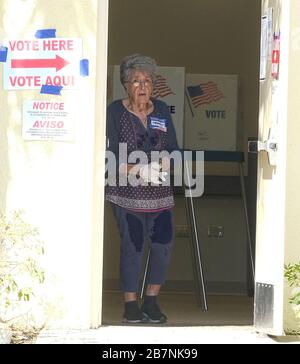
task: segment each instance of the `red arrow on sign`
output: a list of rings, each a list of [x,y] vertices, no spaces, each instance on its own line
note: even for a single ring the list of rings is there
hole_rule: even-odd
[[[56,71],[58,71],[70,63],[64,59],[57,55],[55,59],[15,59],[11,60],[11,68],[56,68]]]

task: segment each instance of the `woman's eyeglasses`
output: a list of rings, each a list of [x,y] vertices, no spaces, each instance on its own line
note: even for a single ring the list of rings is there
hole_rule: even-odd
[[[139,80],[127,81],[130,83],[135,87],[143,86],[147,87],[152,86],[152,80],[148,79],[150,80]]]

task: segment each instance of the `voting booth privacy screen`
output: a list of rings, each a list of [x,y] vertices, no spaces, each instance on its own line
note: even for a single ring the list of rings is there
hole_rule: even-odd
[[[185,140],[184,147],[187,149],[225,151],[236,151],[237,143],[237,119],[238,97],[238,75],[219,75],[197,74],[186,74],[186,81],[185,104],[185,116],[184,120]]]

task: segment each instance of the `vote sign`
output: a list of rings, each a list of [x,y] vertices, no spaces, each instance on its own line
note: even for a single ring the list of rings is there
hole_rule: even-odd
[[[56,86],[61,86],[66,89],[71,89],[78,88],[80,73],[80,61],[82,57],[82,40],[78,38],[48,38],[44,39],[20,40],[9,40],[3,44],[8,48],[7,61],[3,65],[4,85],[5,90],[40,89],[43,85]]]
[[[186,74],[186,92],[185,115],[185,149],[228,151],[237,151],[237,145],[238,87],[238,75]]]

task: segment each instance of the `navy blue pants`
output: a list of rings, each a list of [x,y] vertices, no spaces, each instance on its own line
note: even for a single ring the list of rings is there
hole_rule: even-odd
[[[146,284],[163,284],[166,278],[168,265],[170,260],[173,237],[173,215],[172,210],[166,210],[159,212],[135,212],[121,207],[115,204],[112,204],[113,211],[119,228],[121,238],[120,255],[120,276],[121,288],[123,292],[137,292],[139,289],[139,283],[141,264],[144,248],[144,241],[148,239],[150,251],[150,256],[146,281]]]

